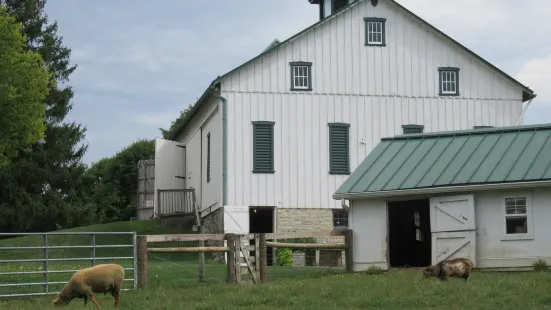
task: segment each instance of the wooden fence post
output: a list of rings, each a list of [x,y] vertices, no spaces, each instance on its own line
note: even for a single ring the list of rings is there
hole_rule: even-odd
[[[143,235],[137,237],[137,260],[138,286],[143,289],[147,288],[148,273],[147,272],[147,261],[148,257],[147,244],[147,236]]]
[[[352,273],[353,272],[353,230],[347,229],[349,230],[345,230],[344,234],[346,247],[345,251],[346,259],[345,257],[346,263],[346,272]]]
[[[199,255],[199,281],[202,282],[204,281],[205,273],[205,254],[204,252],[200,252]],[[203,234],[205,233],[205,229],[203,225],[200,224],[199,229],[199,234]],[[204,247],[205,242],[203,241],[205,240],[199,240],[199,247]]]
[[[227,253],[227,282],[230,283],[235,283],[236,281],[236,273],[235,275],[236,269],[236,241],[235,234],[226,234],[227,246],[230,249]]]
[[[255,263],[260,264],[260,283],[264,283],[266,281],[267,271],[267,252],[266,235],[262,232],[259,237],[259,241],[257,246],[259,247],[259,254],[258,261]]]

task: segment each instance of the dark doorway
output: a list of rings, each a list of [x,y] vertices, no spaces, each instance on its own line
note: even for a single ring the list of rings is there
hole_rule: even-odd
[[[274,207],[249,207],[249,233],[274,233]],[[273,251],[271,247],[267,247],[267,263],[268,267],[273,265]],[[254,239],[250,241],[251,245],[254,245]],[[254,256],[254,251],[250,254]]]
[[[431,255],[430,208],[429,200],[414,200],[410,201],[388,202],[388,209],[389,239],[389,258],[391,267],[422,267],[431,265]]]

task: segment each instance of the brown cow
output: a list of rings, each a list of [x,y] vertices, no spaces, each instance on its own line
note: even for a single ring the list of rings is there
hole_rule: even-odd
[[[454,259],[444,260],[434,265],[427,267],[423,272],[425,278],[434,277],[438,277],[443,281],[447,280],[451,277],[462,278],[466,281],[470,281],[470,277],[472,273],[473,265],[472,261],[467,258],[456,258]]]

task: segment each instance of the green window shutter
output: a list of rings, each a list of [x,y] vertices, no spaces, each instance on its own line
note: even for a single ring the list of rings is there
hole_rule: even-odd
[[[349,4],[348,3],[349,0],[333,0],[332,3],[332,13],[336,13],[337,12]]]
[[[257,121],[259,122],[253,122],[253,173],[274,173],[274,147],[273,128],[275,123],[273,122]]]
[[[330,169],[329,174],[350,174],[349,159],[349,129],[350,125],[342,123],[329,123],[329,151]]]
[[[403,130],[403,134],[410,134],[423,133],[424,127],[423,125],[409,124],[405,125],[402,125]]]
[[[207,183],[211,182],[210,181],[210,158],[211,148],[211,144],[210,131],[207,135]]]

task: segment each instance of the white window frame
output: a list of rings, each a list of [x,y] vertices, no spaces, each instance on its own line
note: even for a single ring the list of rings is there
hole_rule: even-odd
[[[383,22],[379,21],[367,21],[367,30],[368,28],[367,40],[368,44],[383,44]],[[380,41],[373,40],[379,35],[380,35]]]
[[[443,68],[439,68],[439,91],[441,96],[459,96],[459,89],[460,85],[459,80],[459,68],[451,67],[445,67]],[[453,86],[454,90],[449,90]]]
[[[298,89],[308,89],[309,87],[309,81],[308,66],[302,65],[296,65],[298,66],[293,66],[293,88]],[[301,78],[304,85],[299,85],[298,80],[299,82]]]
[[[370,46],[386,46],[386,18],[368,17],[364,18],[365,26],[365,45]],[[375,39],[377,35],[380,35],[380,41],[376,40]]]
[[[513,240],[533,240],[533,215],[532,192],[519,192],[517,193],[509,193],[506,195],[502,195],[499,200],[499,205],[501,209],[502,219],[502,230],[501,239],[502,241]],[[527,233],[511,234],[507,234],[507,228],[506,218],[514,218],[516,217],[526,217],[527,221]],[[526,213],[521,215],[515,214],[507,214],[506,209],[506,200],[514,198],[525,198],[526,202]]]
[[[290,71],[291,79],[291,91],[312,91],[312,69],[311,71],[312,63],[310,62],[290,62],[291,73]],[[301,85],[297,83],[297,78],[302,78],[305,83]]]

